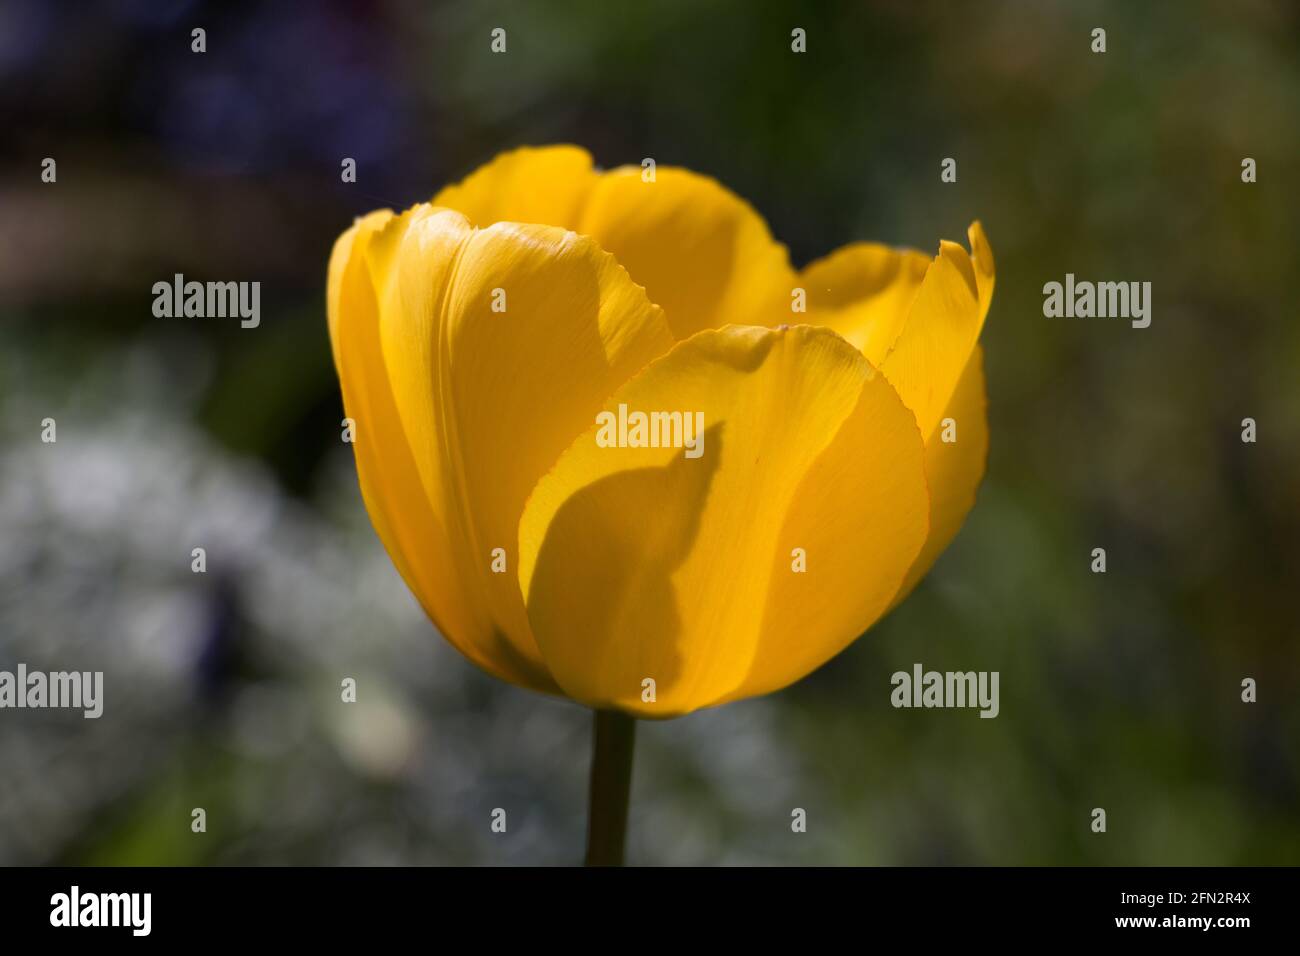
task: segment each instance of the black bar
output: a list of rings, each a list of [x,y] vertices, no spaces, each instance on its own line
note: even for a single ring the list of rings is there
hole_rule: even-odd
[[[137,938],[126,909],[118,927],[56,926],[59,893],[69,898],[76,885],[84,913],[88,894],[149,893],[149,939],[178,943],[288,942],[297,945],[437,939],[458,949],[496,946],[515,933],[533,934],[533,946],[601,940],[619,951],[655,938],[663,946],[680,931],[735,939],[785,930],[866,940],[900,934],[917,940],[1028,941],[1059,937],[1181,944],[1202,938],[1220,946],[1294,933],[1296,873],[1283,868],[1013,869],[902,868],[898,869],[667,869],[588,870],[572,869],[254,869],[13,869],[0,871],[4,941],[67,942],[70,933],[81,943],[133,941]]]

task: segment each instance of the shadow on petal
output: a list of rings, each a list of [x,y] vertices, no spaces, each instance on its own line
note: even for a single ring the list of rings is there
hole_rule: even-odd
[[[710,453],[696,460],[677,454],[667,465],[616,472],[583,487],[562,504],[551,521],[540,549],[530,591],[529,614],[535,619],[571,621],[571,631],[543,644],[543,654],[554,673],[565,675],[564,690],[579,700],[598,706],[641,704],[642,680],[653,678],[658,696],[670,694],[684,675],[678,641],[684,629],[672,576],[692,551],[714,478],[722,459],[722,423],[717,423],[703,433]],[[656,713],[651,705],[643,716],[673,716]]]

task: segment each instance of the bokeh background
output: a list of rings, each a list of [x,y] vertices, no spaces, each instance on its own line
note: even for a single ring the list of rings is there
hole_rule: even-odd
[[[0,863],[573,863],[581,857],[590,726],[583,709],[493,682],[445,645],[418,611],[370,529],[357,489],[322,313],[329,246],[358,213],[420,201],[509,146],[564,141],[585,144],[605,167],[653,158],[713,174],[757,205],[798,265],[860,237],[931,250],[982,218],[998,259],[998,287],[984,335],[992,441],[988,475],[966,528],[914,597],[836,660],[784,693],[639,729],[629,861],[650,864],[1279,864],[1300,862],[1300,327],[1296,281],[1300,219],[1300,6],[1281,1],[750,4],[741,0],[622,3],[100,3],[2,0],[0,25],[0,666],[106,671],[105,717],[55,711],[0,711]],[[912,667],[1001,671],[1001,715],[891,709],[889,675]],[[1043,318],[1041,286],[1065,276],[1153,282],[1153,324]],[[189,278],[262,281],[262,322],[153,318],[151,285],[178,272]],[[489,32],[507,28],[508,54],[490,54]],[[344,676],[359,680],[357,704],[339,703]],[[958,158],[958,183],[940,183],[939,162]],[[1107,548],[1108,573],[1089,573],[1092,548]],[[1108,29],[1108,53],[1089,52],[1094,26]],[[190,573],[194,546],[207,547],[208,573]],[[358,183],[340,182],[342,157],[358,160]],[[1108,833],[1090,832],[1092,807],[1108,810]],[[789,52],[793,27],[807,29],[808,53]],[[191,833],[190,808],[206,808],[208,832]],[[791,808],[807,809],[808,833],[791,833]],[[489,832],[495,807],[508,810],[507,835]],[[1258,680],[1258,703],[1241,703],[1242,678]],[[189,52],[193,27],[207,29],[207,53]],[[1240,182],[1245,156],[1258,160],[1258,184]],[[56,185],[39,181],[45,156],[58,160]],[[44,417],[57,419],[58,443],[40,443]],[[1258,443],[1239,440],[1245,416],[1258,420]]]

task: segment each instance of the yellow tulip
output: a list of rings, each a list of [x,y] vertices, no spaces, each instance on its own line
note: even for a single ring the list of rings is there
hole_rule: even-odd
[[[507,152],[423,205],[366,215],[337,240],[328,269],[328,327],[347,414],[356,422],[355,453],[363,497],[375,528],[404,579],[444,636],[478,666],[509,682],[637,717],[663,718],[783,688],[835,656],[908,593],[950,542],[973,504],[986,456],[985,390],[978,337],[994,290],[993,256],[978,222],[969,227],[971,251],[945,240],[934,257],[865,242],[849,245],[797,272],[754,209],[712,179],[677,168],[596,170],[582,148],[558,146]],[[680,413],[686,428],[703,413],[698,457],[667,441],[641,448],[598,441],[602,424],[630,411]]]

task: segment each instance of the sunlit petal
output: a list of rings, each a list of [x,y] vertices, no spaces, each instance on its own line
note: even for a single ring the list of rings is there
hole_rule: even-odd
[[[520,575],[534,632],[554,677],[569,695],[594,706],[617,706],[647,717],[668,717],[722,700],[746,686],[770,688],[794,681],[852,640],[883,611],[925,539],[927,519],[922,443],[912,416],[888,384],[858,352],[831,331],[804,327],[782,330],[732,327],[701,333],[676,348],[618,391],[605,405],[607,410],[702,412],[704,441],[699,458],[689,458],[682,447],[600,447],[595,425],[572,444],[530,499],[520,526]],[[791,569],[791,549],[808,547],[810,571],[803,578]],[[646,678],[654,680],[655,702],[643,700]]]

